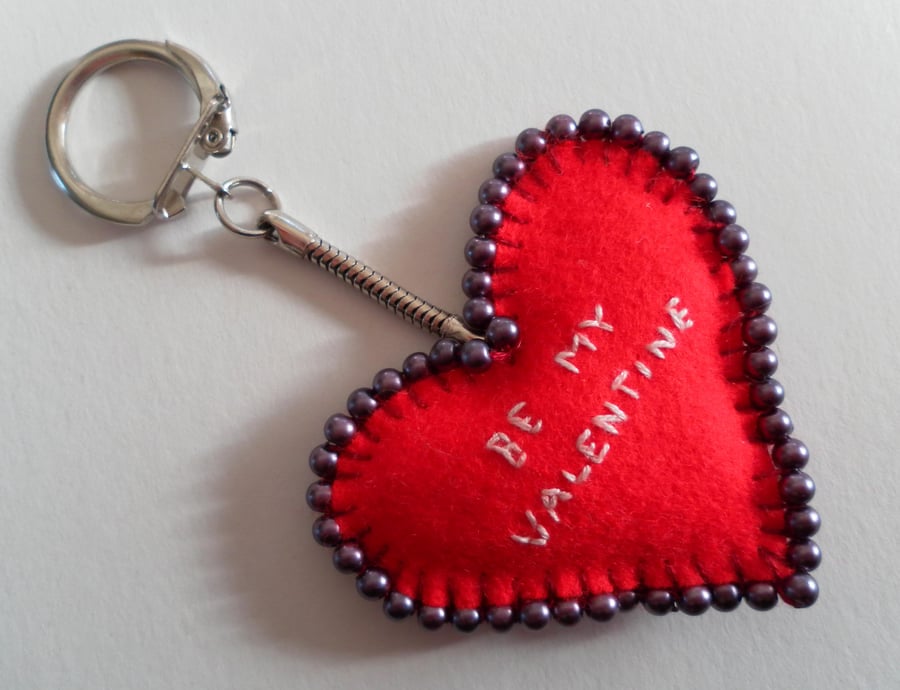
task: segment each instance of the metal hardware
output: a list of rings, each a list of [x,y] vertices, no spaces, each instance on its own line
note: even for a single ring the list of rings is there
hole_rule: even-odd
[[[225,200],[231,196],[231,190],[242,187],[250,187],[262,193],[273,210],[279,210],[281,206],[279,198],[269,186],[258,180],[250,178],[232,178],[223,183],[219,188],[215,200],[215,212],[218,219],[225,228],[239,235],[247,237],[268,237],[269,231],[261,226],[261,219],[256,228],[249,228],[238,225],[228,215],[225,208]]]
[[[61,187],[80,205],[88,211],[105,219],[124,224],[142,224],[154,217],[168,219],[185,210],[185,197],[195,178],[191,171],[198,171],[208,156],[222,157],[231,152],[236,134],[231,111],[231,103],[226,91],[208,65],[191,51],[175,44],[137,40],[125,40],[106,45],[85,55],[60,84],[52,100],[48,115],[46,140],[52,170]],[[153,199],[139,202],[128,202],[111,199],[92,190],[76,172],[66,152],[66,137],[69,112],[79,89],[93,76],[117,65],[136,60],[153,61],[173,67],[183,75],[198,97],[201,111],[198,120]]]
[[[467,329],[459,317],[429,303],[385,277],[384,275],[348,254],[334,247],[303,225],[282,212],[276,208],[262,213],[260,227],[269,228],[267,238],[279,247],[319,266],[366,294],[403,319],[441,337],[448,337],[463,342],[479,337]]]
[[[196,179],[216,191],[214,210],[223,227],[241,236],[263,238],[282,249],[318,265],[356,288],[402,318],[436,335],[465,342],[479,337],[464,325],[462,319],[425,301],[365,264],[329,244],[303,225],[282,212],[279,198],[267,184],[253,178],[233,178],[220,184],[200,172],[207,156],[221,157],[231,152],[236,134],[229,96],[207,64],[192,52],[175,44],[136,40],[127,40],[106,45],[87,54],[64,79],[53,97],[47,120],[47,147],[52,169],[61,187],[84,209],[107,220],[128,224],[142,224],[154,218],[169,219],[185,210],[187,192]],[[149,60],[172,66],[184,76],[199,98],[201,106],[199,119],[154,198],[143,202],[123,202],[100,195],[83,182],[74,169],[66,153],[66,130],[69,111],[77,92],[89,78],[113,66],[133,60]],[[245,227],[233,221],[225,207],[233,188],[252,187],[266,198],[269,208],[261,214],[256,227]]]

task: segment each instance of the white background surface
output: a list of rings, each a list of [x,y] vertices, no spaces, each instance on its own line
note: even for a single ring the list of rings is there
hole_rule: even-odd
[[[897,368],[900,114],[900,5],[890,0],[864,2],[340,3],[283,2],[232,7],[223,2],[158,0],[151,3],[10,2],[0,29],[3,95],[0,99],[0,565],[0,687],[10,690],[66,688],[429,688],[620,687],[624,688],[899,687]],[[646,125],[696,149],[749,230],[762,278],[773,290],[787,406],[810,448],[824,526],[820,601],[813,609],[654,618],[637,611],[608,624],[495,635],[430,634],[385,620],[378,606],[363,601],[309,537],[307,449],[318,442],[323,418],[342,407],[347,392],[431,341],[310,266],[218,228],[205,190],[179,221],[128,231],[82,213],[50,183],[43,147],[43,118],[53,88],[74,59],[102,43],[125,37],[176,40],[206,57],[232,92],[241,130],[234,155],[206,166],[211,176],[260,176],[279,190],[289,212],[423,295],[458,310],[467,216],[492,159],[526,126],[541,126],[552,114],[597,107],[640,115]],[[120,193],[152,190],[195,112],[194,98],[172,73],[146,66],[103,76],[79,103],[71,132],[84,176]]]

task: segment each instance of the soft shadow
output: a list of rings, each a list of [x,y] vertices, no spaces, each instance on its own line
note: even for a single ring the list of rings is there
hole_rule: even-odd
[[[178,517],[187,520],[188,548],[196,555],[197,581],[209,583],[198,603],[224,631],[249,636],[301,653],[308,650],[342,660],[431,650],[452,644],[478,644],[486,629],[466,637],[450,629],[427,635],[412,621],[397,625],[385,620],[379,606],[358,597],[351,579],[333,570],[329,555],[314,543],[309,533],[313,518],[304,501],[305,487],[314,479],[305,462],[308,450],[321,441],[321,424],[332,409],[323,409],[322,400],[335,401],[335,390],[348,391],[367,382],[380,367],[398,365],[409,351],[428,348],[433,338],[405,329],[398,320],[322,272],[298,266],[297,259],[270,250],[265,242],[245,240],[213,227],[172,249],[169,230],[151,223],[152,233],[114,226],[82,211],[52,183],[44,147],[45,114],[51,95],[65,71],[62,67],[35,91],[18,126],[15,154],[19,192],[37,228],[53,241],[75,248],[127,238],[133,244],[135,261],[155,266],[192,261],[210,261],[248,279],[265,281],[297,300],[298,308],[317,313],[351,336],[329,353],[330,373],[310,378],[318,383],[273,407],[263,423],[241,430],[239,442],[216,450],[212,458],[202,458],[203,465],[222,468],[219,478],[191,489],[181,505],[195,507]],[[511,145],[507,140],[484,143],[436,167],[417,196],[424,201],[378,223],[368,246],[348,248],[403,284],[421,291],[424,297],[453,310],[464,302],[458,283],[465,269],[461,248],[468,237],[466,219],[480,181],[489,173],[492,159]],[[571,631],[553,626],[539,635],[518,629],[499,639],[497,644],[542,645],[567,639]],[[161,112],[151,97],[131,79],[121,80],[134,104],[139,128]],[[584,624],[578,634],[601,635],[611,627]],[[126,182],[145,186],[138,165]],[[209,599],[210,592],[225,592],[225,600]],[[159,156],[157,141],[149,147]]]
[[[576,634],[580,644],[629,625],[630,616],[622,615],[610,624],[600,625],[586,619],[575,631],[553,624],[539,634],[519,627],[500,637],[484,626],[470,636],[459,633],[449,626],[437,632],[422,631],[413,619],[395,624],[384,616],[379,602],[367,602],[356,593],[353,577],[338,573],[331,564],[331,552],[315,544],[309,533],[315,515],[305,506],[304,491],[314,478],[306,464],[307,449],[319,442],[321,417],[329,412],[316,405],[318,399],[331,397],[333,381],[323,381],[316,387],[286,400],[256,428],[245,434],[238,444],[216,451],[214,458],[203,459],[204,466],[215,464],[223,470],[214,486],[204,485],[182,503],[199,507],[189,518],[193,535],[200,542],[191,551],[199,555],[196,570],[202,594],[198,592],[199,616],[208,621],[203,627],[218,628],[223,635],[248,636],[301,655],[313,654],[334,662],[427,652],[452,645],[481,644],[484,635],[492,636],[491,644],[540,645],[570,644]],[[353,354],[359,344],[347,341],[335,353],[336,359]],[[225,599],[210,600],[209,592],[225,592]],[[210,544],[210,531],[216,541]]]
[[[279,405],[260,427],[247,430],[240,444],[217,451],[215,462],[224,468],[208,516],[220,538],[219,549],[203,564],[209,577],[217,581],[224,578],[234,600],[222,603],[226,619],[246,621],[249,631],[271,643],[301,651],[312,650],[335,660],[423,652],[454,644],[478,644],[486,628],[469,637],[450,629],[425,634],[413,621],[395,624],[385,619],[378,605],[358,597],[352,578],[337,573],[330,564],[330,553],[315,544],[309,533],[314,516],[304,502],[305,487],[315,478],[306,466],[307,451],[321,441],[321,423],[332,410],[322,409],[319,400],[332,400],[336,386],[348,391],[365,382],[377,368],[398,364],[409,350],[392,337],[393,330],[380,335],[372,320],[384,318],[383,326],[391,328],[397,317],[375,311],[366,301],[347,294],[347,288],[316,272],[296,272],[294,261],[273,268],[268,255],[260,273],[290,292],[314,289],[323,300],[323,291],[334,290],[343,307],[332,317],[358,326],[358,334],[332,351],[332,360],[353,363]],[[422,196],[425,202],[387,221],[393,235],[369,246],[371,261],[410,285],[434,286],[439,300],[443,293],[461,295],[458,282],[464,268],[460,250],[467,237],[465,219],[479,181],[503,145],[495,142],[477,147],[438,167],[428,179],[450,181],[446,184],[436,183]],[[566,640],[573,631],[554,626],[537,636],[520,628],[501,638],[511,643],[545,645],[555,639]],[[213,241],[209,255],[241,272],[257,271],[256,258],[235,255],[223,245]],[[611,628],[585,622],[578,634],[601,635]],[[430,233],[422,228],[446,228],[450,217],[450,229]],[[627,618],[611,626],[627,625]]]
[[[321,442],[321,425],[331,409],[323,409],[320,400],[334,400],[335,388],[346,392],[367,382],[378,368],[398,365],[409,350],[429,347],[432,337],[411,335],[396,319],[320,271],[298,269],[296,258],[267,251],[250,251],[210,234],[204,243],[207,256],[239,273],[260,275],[297,298],[302,309],[314,310],[356,333],[331,354],[331,361],[353,363],[317,379],[316,385],[278,406],[261,427],[247,432],[239,445],[216,452],[223,474],[212,504],[212,521],[220,539],[221,552],[205,564],[211,578],[226,580],[238,612],[227,617],[246,621],[252,631],[273,643],[337,657],[380,655],[427,649],[463,641],[450,631],[424,636],[414,623],[393,625],[383,617],[379,605],[364,601],[355,591],[353,578],[338,574],[330,564],[330,553],[314,543],[309,532],[314,516],[303,501],[306,487],[314,478],[305,461],[309,449]],[[426,191],[425,202],[379,224],[392,234],[353,251],[412,289],[422,286],[436,302],[449,294],[460,295],[459,280],[464,269],[461,250],[466,238],[465,218],[479,180],[499,147],[488,143],[446,164],[449,183]],[[441,180],[444,169],[429,177]]]

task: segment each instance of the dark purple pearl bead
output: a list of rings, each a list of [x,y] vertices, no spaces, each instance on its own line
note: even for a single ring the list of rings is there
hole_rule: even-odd
[[[492,178],[485,181],[479,189],[478,195],[479,203],[495,205],[503,202],[508,196],[511,190],[510,186],[505,179]],[[517,162],[522,162],[512,154],[506,154],[514,157]]]
[[[742,337],[745,343],[750,346],[765,346],[770,344],[776,340],[778,331],[777,326],[773,319],[766,315],[760,315],[745,319],[742,326]]]
[[[522,131],[517,138],[515,144],[516,151],[526,158],[531,159],[535,158],[545,152],[547,147],[547,142],[543,132],[535,128],[529,128]]]
[[[404,361],[402,365],[403,374],[407,382],[414,382],[425,378],[429,373],[427,356],[423,353],[417,352],[408,356]]]
[[[768,310],[772,301],[772,294],[768,287],[760,283],[751,283],[737,291],[736,295],[741,311],[748,315],[757,314],[761,314]]]
[[[712,588],[712,607],[719,611],[726,612],[736,609],[740,604],[742,597],[741,589],[736,584],[721,584]]]
[[[652,590],[646,590],[643,594],[643,604],[645,609],[653,615],[666,615],[674,609],[675,601],[674,597],[671,592],[664,590]]]
[[[489,299],[482,297],[476,297],[468,300],[465,304],[463,310],[463,317],[468,326],[476,331],[483,331],[494,317],[495,311],[493,302]]]
[[[464,294],[468,297],[489,297],[492,293],[492,276],[490,272],[474,269],[468,269],[464,275],[462,281],[462,287]]]
[[[628,147],[640,144],[644,130],[642,124],[638,118],[629,114],[624,114],[615,118],[611,126],[611,136],[612,140],[619,144]]]
[[[789,542],[786,553],[786,559],[789,565],[793,568],[800,571],[808,571],[816,569],[821,564],[821,551],[818,545],[812,539],[803,539],[805,540],[791,541]]]
[[[582,614],[582,608],[577,600],[572,599],[557,602],[553,608],[553,616],[561,625],[570,626],[576,624],[581,620]]]
[[[667,171],[675,177],[681,179],[686,179],[691,177],[699,165],[699,156],[695,150],[689,147],[681,146],[671,150],[665,158],[664,162],[664,166]]]
[[[339,545],[341,541],[341,532],[339,524],[332,518],[322,516],[316,519],[313,524],[313,536],[315,541],[322,546],[331,547],[335,547]]]
[[[492,320],[487,328],[485,336],[485,341],[493,348],[500,351],[508,350],[514,347],[518,344],[520,335],[517,323],[512,319],[501,317],[497,317]]]
[[[796,573],[786,578],[781,584],[781,595],[783,600],[788,604],[796,608],[806,608],[811,606],[816,602],[819,592],[818,585],[815,579],[810,575],[806,573]]]
[[[592,109],[587,111],[581,116],[578,127],[582,137],[587,140],[608,138],[611,128],[611,123],[609,115],[605,111],[598,109]]]
[[[619,610],[619,599],[614,595],[609,593],[596,595],[589,600],[587,604],[587,615],[598,621],[607,621],[612,619]]]
[[[386,615],[395,620],[401,620],[407,618],[415,613],[415,602],[409,597],[398,592],[391,592],[384,602],[383,609]]]
[[[662,132],[654,131],[644,134],[643,140],[640,147],[658,159],[662,159],[669,153],[670,140],[668,136]]]
[[[821,524],[821,519],[817,511],[808,505],[804,507],[797,507],[786,510],[785,515],[785,535],[793,539],[802,539],[810,537],[814,535],[819,531]]]
[[[311,470],[318,476],[323,478],[330,479],[334,477],[336,473],[338,458],[337,453],[329,450],[320,444],[310,452],[309,459],[309,465]]]
[[[375,396],[379,401],[388,398],[402,390],[403,386],[403,376],[401,372],[392,368],[387,368],[380,371],[374,376],[372,385]]]
[[[378,570],[372,569],[368,569],[358,576],[356,583],[357,590],[364,598],[372,600],[380,599],[386,596],[390,588],[390,582],[388,576],[384,573]]]
[[[456,360],[459,347],[459,343],[455,340],[447,338],[443,338],[436,341],[428,355],[428,360],[430,368],[434,371],[439,372],[443,372],[453,368],[456,364]]]
[[[712,602],[712,594],[708,587],[702,585],[687,588],[682,591],[679,597],[677,604],[678,610],[692,616],[699,615],[707,611]]]
[[[750,379],[758,381],[763,381],[776,372],[778,365],[777,355],[770,348],[762,348],[745,353],[743,365],[744,372]]]
[[[809,457],[809,450],[802,441],[792,438],[775,443],[772,453],[773,461],[779,467],[786,470],[801,469],[808,463]]]
[[[462,366],[468,370],[476,372],[482,372],[487,370],[492,364],[492,360],[490,347],[483,340],[475,339],[463,344],[460,350],[460,362]]]
[[[473,237],[467,242],[464,252],[467,263],[474,268],[488,268],[493,265],[496,257],[497,247],[495,241],[479,237]]]
[[[545,601],[534,601],[528,603],[523,606],[520,614],[522,623],[527,627],[534,630],[540,629],[546,626],[551,619],[551,610]]]
[[[500,632],[509,630],[516,621],[516,614],[514,609],[510,606],[496,606],[490,608],[487,613],[486,619],[493,629]]]
[[[578,136],[578,128],[574,119],[570,115],[561,114],[553,117],[549,120],[546,126],[546,130],[550,138],[560,141],[573,139]]]
[[[810,476],[802,472],[796,472],[783,476],[779,484],[779,493],[783,502],[788,505],[797,506],[804,505],[814,498],[816,488],[814,482]]]
[[[333,564],[338,571],[345,573],[357,573],[363,568],[364,562],[364,555],[362,551],[358,546],[351,544],[344,544],[335,549],[333,556]]]
[[[356,419],[365,419],[371,416],[377,409],[378,403],[372,395],[370,390],[363,388],[359,388],[354,391],[348,396],[347,403],[347,409],[351,416]]]
[[[735,257],[744,253],[749,245],[749,234],[742,226],[735,224],[729,224],[722,228],[718,233],[716,240],[716,244],[717,248],[722,255],[728,257]]]
[[[331,485],[326,482],[319,481],[311,484],[308,488],[306,495],[306,500],[309,507],[314,511],[322,513],[328,511],[331,500]]]
[[[349,417],[342,414],[334,414],[328,418],[324,426],[324,434],[326,439],[331,443],[337,446],[344,446],[350,443],[356,432],[356,423]]]
[[[730,266],[734,279],[736,287],[740,287],[751,283],[758,277],[758,267],[754,259],[745,255],[734,258],[730,263]]]
[[[502,211],[495,206],[488,204],[481,204],[473,209],[470,215],[469,224],[473,232],[481,236],[493,236],[501,226],[503,221],[503,216]]]
[[[794,428],[790,416],[779,408],[759,416],[757,423],[758,431],[763,440],[769,443],[773,443],[790,435]]]
[[[707,217],[711,222],[725,226],[736,223],[737,219],[737,214],[735,208],[730,202],[723,200],[715,200],[710,203],[707,209]]]
[[[456,628],[463,632],[472,632],[477,628],[481,620],[480,612],[476,609],[457,609],[453,615],[453,623]]]
[[[674,603],[674,598],[671,592],[664,590],[649,590],[645,593],[643,603],[646,610],[654,615],[664,615],[672,611]]]
[[[690,189],[693,196],[702,201],[708,203],[714,199],[718,190],[717,182],[711,175],[704,173],[699,173],[690,181]]]
[[[500,189],[500,198],[495,200],[482,200],[482,203],[494,203],[497,201],[502,201],[509,193],[510,189],[507,183],[513,183],[519,180],[524,174],[527,168],[525,162],[518,157],[515,153],[503,153],[494,160],[492,167],[492,171],[498,182],[504,183],[505,190]]]
[[[748,605],[755,610],[764,611],[770,610],[777,604],[778,598],[777,591],[774,585],[764,582],[750,583],[746,588],[744,597]]]
[[[618,601],[620,611],[629,611],[636,607],[640,601],[638,593],[632,590],[619,591],[616,596]]]
[[[421,626],[428,630],[436,630],[443,626],[447,620],[447,615],[446,610],[442,607],[426,606],[422,606],[419,611],[418,616],[418,620]]]
[[[749,398],[751,406],[759,410],[770,410],[776,407],[782,403],[785,397],[785,393],[781,384],[775,379],[766,380],[768,381],[752,383],[749,388]]]

